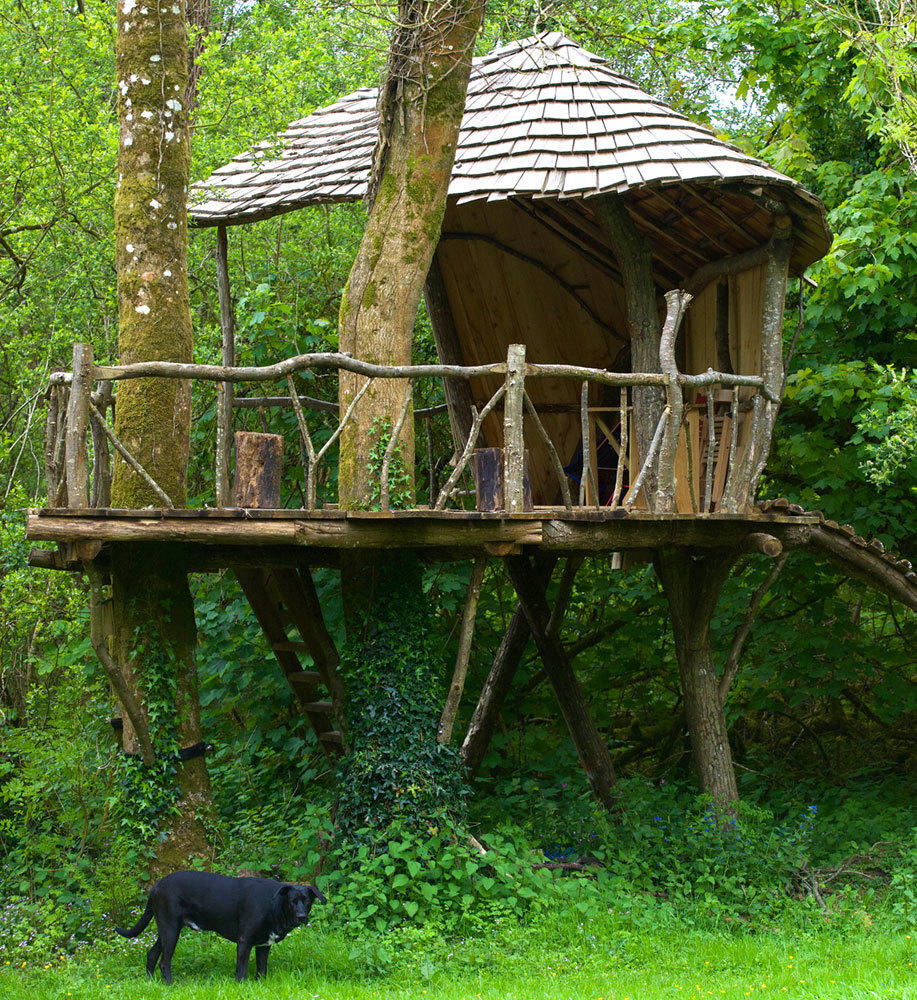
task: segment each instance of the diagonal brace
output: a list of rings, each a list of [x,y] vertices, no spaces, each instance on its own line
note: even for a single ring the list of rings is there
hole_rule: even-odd
[[[592,718],[578,682],[558,637],[558,630],[550,628],[550,617],[543,590],[539,587],[528,556],[506,556],[507,568],[524,614],[558,700],[562,712],[593,792],[606,809],[612,810],[616,805],[612,787],[616,781],[610,753]]]

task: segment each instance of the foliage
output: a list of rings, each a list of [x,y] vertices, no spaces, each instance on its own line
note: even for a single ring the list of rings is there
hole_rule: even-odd
[[[917,68],[913,10],[900,0],[878,0],[867,8],[840,0],[818,4],[828,19],[845,39],[838,52],[839,56],[853,55],[853,74],[845,95],[853,107],[865,117],[873,133],[899,149],[913,175],[917,176]]]
[[[403,441],[399,440],[393,449],[388,468],[389,505],[391,509],[408,508],[414,505],[414,490],[413,477],[403,455],[404,447]],[[380,509],[383,465],[386,452],[391,442],[392,430],[390,421],[375,419],[371,431],[374,443],[370,451],[368,468],[370,477],[370,492],[367,509]]]
[[[546,870],[532,870],[538,855],[525,845],[517,847],[512,838],[495,832],[487,837],[488,850],[482,855],[465,841],[455,839],[448,831],[420,837],[407,825],[395,822],[387,830],[388,841],[375,848],[366,843],[343,843],[334,856],[337,863],[325,884],[330,897],[335,899],[333,918],[357,938],[361,933],[387,934],[405,924],[430,925],[449,935],[484,932],[494,921],[526,919],[549,903],[550,875]]]
[[[871,453],[860,468],[875,486],[886,487],[897,481],[910,485],[911,490],[915,490],[914,462],[917,457],[917,375],[904,369],[899,371],[890,366],[883,369],[875,365],[875,372],[884,382],[869,402],[867,409],[856,417],[857,429]]]

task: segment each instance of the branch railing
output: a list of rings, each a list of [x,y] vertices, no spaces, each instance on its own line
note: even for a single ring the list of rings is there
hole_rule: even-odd
[[[343,353],[304,354],[264,367],[245,367],[169,362],[145,362],[122,366],[94,365],[90,345],[74,345],[73,372],[55,372],[49,380],[45,466],[50,506],[103,507],[110,505],[110,461],[108,445],[146,484],[164,508],[174,506],[169,496],[123,443],[107,421],[107,410],[114,405],[112,383],[134,378],[165,378],[217,383],[222,399],[232,383],[283,383],[287,395],[233,398],[232,409],[287,407],[294,411],[305,483],[303,510],[315,510],[319,469],[357,411],[360,402],[376,379],[402,379],[406,383],[402,402],[382,455],[378,497],[383,512],[392,506],[390,479],[404,425],[410,418],[427,420],[430,508],[440,511],[463,492],[458,485],[469,470],[488,417],[503,405],[502,510],[510,515],[524,510],[526,467],[525,431],[541,450],[545,477],[556,480],[556,496],[567,511],[585,507],[632,510],[636,505],[663,514],[687,507],[692,513],[738,510],[748,491],[750,441],[755,441],[764,400],[775,403],[761,376],[716,372],[688,375],[678,371],[673,351],[677,330],[690,296],[681,292],[667,295],[669,310],[661,341],[661,373],[632,373],[570,365],[528,363],[524,345],[510,345],[506,362],[469,366],[435,364],[394,366],[372,364]],[[445,403],[412,410],[415,388],[420,379],[502,379],[479,411],[472,406],[469,436],[456,444],[451,472],[437,492],[430,420],[446,410]],[[335,402],[299,395],[294,376],[299,373],[345,371],[366,379],[320,447],[315,444],[306,411],[340,412]],[[642,456],[637,455],[632,389],[642,387],[658,388],[659,410],[654,432]],[[579,415],[581,465],[565,461],[547,428],[548,414],[559,410]],[[535,404],[529,389],[544,379],[579,381],[579,404]],[[221,470],[228,470],[231,435],[224,429],[217,439],[216,470],[218,506],[229,506],[219,487]],[[615,453],[613,475],[601,476],[599,449]],[[617,405],[590,406],[590,395],[598,396],[617,392]],[[579,493],[574,500],[570,481],[579,478]],[[740,432],[750,413],[750,434]],[[91,478],[88,440],[92,441]]]

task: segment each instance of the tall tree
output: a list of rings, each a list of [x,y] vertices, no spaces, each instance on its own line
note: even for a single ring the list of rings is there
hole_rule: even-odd
[[[146,5],[133,0],[119,0],[116,51],[119,134],[118,177],[114,214],[118,284],[118,340],[121,363],[157,360],[192,361],[192,332],[188,290],[186,198],[190,172],[190,148],[186,102],[189,64],[188,33],[184,3]],[[170,759],[176,744],[187,747],[201,741],[195,650],[196,627],[183,549],[172,545],[150,547],[126,544],[113,547],[114,652],[124,674],[143,696],[152,745]],[[145,379],[121,383],[117,397],[116,432],[176,506],[184,505],[190,434],[190,385],[186,381]],[[202,756],[179,765],[179,813],[159,854],[164,868],[207,849],[203,818],[210,806],[209,778]],[[114,469],[112,502],[115,507],[134,508],[161,504],[145,481],[119,460]]]
[[[440,232],[469,79],[473,47],[483,16],[484,0],[399,0],[379,103],[380,127],[367,199],[370,216],[343,295],[339,319],[339,346],[364,360],[393,365],[410,363],[415,316]],[[370,789],[379,789],[394,768],[404,776],[403,784],[423,789],[416,801],[418,819],[426,810],[434,824],[444,798],[439,792],[459,779],[458,755],[436,741],[439,712],[434,694],[443,683],[441,665],[425,638],[421,577],[416,557],[409,553],[371,558],[360,552],[341,569],[348,635],[344,661],[351,689],[369,698],[351,718],[351,756],[344,766],[342,817],[346,824],[383,826],[394,815],[372,813]],[[367,506],[372,498],[371,451],[397,424],[405,396],[405,384],[382,379],[364,394],[341,441],[339,500],[343,507]],[[413,480],[413,424],[409,413],[403,422],[398,461]],[[362,380],[342,373],[339,392],[342,414],[353,399]],[[387,722],[384,732],[372,723],[383,712]],[[391,599],[396,592],[398,614],[392,614]]]

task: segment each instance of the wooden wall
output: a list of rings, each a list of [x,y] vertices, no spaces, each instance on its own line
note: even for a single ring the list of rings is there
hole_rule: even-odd
[[[589,260],[512,202],[450,206],[443,223],[444,238],[437,252],[467,365],[504,360],[509,343],[526,343],[528,361],[628,368],[623,324],[623,292],[608,270]],[[545,414],[542,418],[564,464],[572,458],[580,443],[579,383],[567,380],[530,380],[526,385],[534,404],[569,404],[571,414]],[[536,433],[526,434],[536,504],[553,503],[559,496],[558,484]],[[486,446],[497,447],[502,445],[502,412],[494,412],[483,425]],[[471,387],[476,406],[482,406],[499,383],[498,379],[480,380]],[[571,287],[596,316],[591,316],[570,291]],[[488,241],[493,240],[528,259],[522,259]],[[559,283],[534,262],[559,275]],[[463,234],[463,239],[452,238],[450,234]]]
[[[525,343],[529,362],[561,363],[619,370],[631,370],[624,315],[624,297],[619,276],[608,266],[584,253],[512,200],[448,206],[437,255],[466,364],[480,364],[503,360],[509,343]],[[743,374],[760,373],[760,339],[764,266],[730,278],[729,343],[734,370]],[[526,386],[535,404],[568,407],[570,412],[544,413],[542,419],[565,465],[573,459],[580,445],[579,382],[564,380],[528,380]],[[693,374],[717,367],[715,338],[716,288],[714,283],[691,304],[682,333],[685,371]],[[535,504],[550,504],[559,501],[558,484],[536,432],[526,432]],[[497,410],[484,422],[484,446],[502,446],[502,410]],[[495,378],[472,383],[474,405],[482,407],[500,382]],[[617,393],[602,395],[598,387],[592,387],[590,405],[618,405]],[[692,435],[704,435],[705,416],[689,421]],[[690,511],[687,491],[680,489],[678,510]],[[692,459],[695,478],[700,474],[700,441]]]
[[[764,264],[729,278],[729,346],[734,372],[744,374],[760,374],[760,341],[762,321],[765,265]],[[686,344],[686,374],[699,374],[710,368],[717,368],[715,332],[717,290],[715,282],[693,301],[687,313],[683,334]]]

